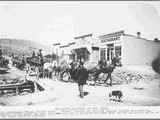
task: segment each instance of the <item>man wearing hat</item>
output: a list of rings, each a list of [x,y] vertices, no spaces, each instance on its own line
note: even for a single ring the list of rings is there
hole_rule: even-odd
[[[83,63],[84,62],[79,62],[79,66],[77,72],[77,81],[80,94],[80,97],[83,98],[84,96],[83,86],[86,84],[86,80],[88,79],[88,72],[86,68],[84,68]]]

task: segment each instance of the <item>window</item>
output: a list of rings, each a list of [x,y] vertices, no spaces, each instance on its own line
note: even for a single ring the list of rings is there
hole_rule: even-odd
[[[115,54],[119,56],[121,56],[121,46],[116,46],[115,49]]]
[[[107,44],[107,60],[110,61],[112,59],[113,55],[114,48],[114,44]]]
[[[101,48],[100,53],[100,60],[105,60],[106,58],[106,49],[105,48]]]
[[[76,55],[78,60],[79,59],[83,59],[85,61],[89,60],[89,54],[90,54],[87,48],[77,48],[79,49],[75,49]]]

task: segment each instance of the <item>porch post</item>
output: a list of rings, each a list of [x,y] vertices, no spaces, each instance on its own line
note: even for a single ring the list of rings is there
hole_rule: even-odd
[[[108,49],[108,47],[106,43],[105,48],[106,46],[105,50],[106,48],[106,52],[105,59],[107,60],[108,55],[107,57]]]
[[[99,47],[99,60],[100,62],[101,54],[101,47]]]

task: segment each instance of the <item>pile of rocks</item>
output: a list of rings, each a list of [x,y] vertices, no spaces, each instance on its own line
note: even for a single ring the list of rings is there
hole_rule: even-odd
[[[153,81],[151,80],[159,79],[159,76],[155,74],[150,75],[148,74],[135,72],[127,70],[119,69],[114,71],[112,76],[113,76],[115,82],[119,82],[123,84],[128,84],[133,82],[146,81]]]

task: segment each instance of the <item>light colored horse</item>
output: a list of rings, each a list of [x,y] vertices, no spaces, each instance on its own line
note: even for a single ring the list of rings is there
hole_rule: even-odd
[[[54,65],[54,63],[44,63],[43,68],[44,72],[44,76],[42,77],[52,78],[53,69]]]

